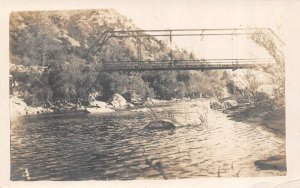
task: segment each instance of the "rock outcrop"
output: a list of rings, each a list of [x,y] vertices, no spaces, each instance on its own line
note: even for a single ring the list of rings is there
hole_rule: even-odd
[[[10,95],[10,116],[14,117],[15,116],[20,116],[28,114],[32,114],[49,113],[54,111],[48,108],[38,107],[31,107],[27,105],[24,101],[17,97],[12,95],[11,97]]]
[[[122,96],[119,94],[114,94],[111,99],[111,100],[110,104],[114,107],[112,108],[119,109],[124,109],[128,107],[129,103],[127,103],[126,99]]]
[[[224,105],[221,103],[215,100],[211,100],[213,101],[210,101],[210,108],[214,110],[219,110],[224,108]]]
[[[285,156],[272,156],[265,160],[258,160],[253,163],[261,169],[264,170],[273,170],[273,169],[282,171],[286,171],[287,169],[286,165],[286,161]]]
[[[176,127],[175,123],[172,122],[172,121],[165,119],[156,119],[158,120],[154,120],[150,122],[149,123],[145,128],[148,129],[175,129]]]
[[[225,107],[223,108],[228,108],[233,107],[238,105],[238,102],[234,100],[227,100],[225,101],[221,104]]]

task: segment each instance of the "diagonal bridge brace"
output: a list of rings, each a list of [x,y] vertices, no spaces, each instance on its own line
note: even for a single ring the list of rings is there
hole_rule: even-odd
[[[172,56],[172,46],[170,46],[170,60],[144,61],[141,60],[141,52],[139,52],[138,57],[139,57],[138,61],[108,61],[103,63],[103,70],[108,71],[118,71],[127,70],[131,71],[158,70],[199,70],[222,69],[233,69],[252,68],[258,65],[267,65],[275,62],[270,59],[213,59],[191,60],[174,60]],[[224,28],[220,29],[176,29],[154,30],[108,30],[102,33],[97,41],[90,48],[85,55],[87,59],[92,53],[96,53],[100,52],[107,41],[111,38],[120,38],[118,39],[134,37],[133,38],[149,37],[166,36],[170,37],[170,45],[172,45],[172,37],[197,36],[203,37],[206,36],[226,36],[249,35],[249,36],[259,30],[268,32],[269,34],[274,36],[274,38],[282,45],[285,43],[269,28]]]

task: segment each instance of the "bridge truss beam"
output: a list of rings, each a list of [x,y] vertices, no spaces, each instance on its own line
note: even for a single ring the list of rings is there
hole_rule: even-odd
[[[105,62],[104,63],[103,69],[107,71],[117,71],[128,70],[132,71],[161,70],[199,70],[222,69],[233,69],[250,68],[255,67],[257,63],[262,64],[260,65],[267,64],[274,61],[262,61],[258,59],[247,59],[249,60],[241,59],[218,59],[214,60],[210,59],[202,60],[181,60],[173,59],[172,54],[172,37],[197,36],[203,37],[206,36],[222,36],[229,35],[227,36],[249,35],[253,34],[258,31],[265,31],[267,32],[279,41],[279,43],[284,44],[278,36],[269,28],[223,28],[219,29],[176,29],[154,30],[117,30],[111,31],[109,30],[102,33],[99,38],[91,48],[87,51],[86,55],[88,58],[90,54],[99,52],[105,44],[110,38],[128,38],[132,37],[138,40],[138,61],[119,61],[115,62],[111,61]],[[165,36],[169,37],[170,43],[170,60],[143,61],[141,58],[141,45],[140,38],[145,37],[157,37],[159,36]]]
[[[103,65],[103,70],[108,72],[121,71],[141,71],[176,70],[202,70],[223,69],[230,69],[234,70],[239,69],[245,69],[254,68],[260,66],[269,66],[272,62],[275,63],[270,59],[259,59],[261,60],[255,59],[204,59],[200,60],[176,60],[172,61],[168,60],[160,61],[115,61],[105,62]]]

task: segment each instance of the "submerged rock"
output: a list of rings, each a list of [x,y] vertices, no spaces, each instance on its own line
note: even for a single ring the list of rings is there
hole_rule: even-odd
[[[150,129],[175,129],[176,127],[175,123],[172,122],[172,121],[164,119],[157,119],[159,120],[154,120],[149,123],[145,128]]]
[[[258,160],[253,163],[261,169],[264,170],[276,170],[285,171],[287,170],[285,157],[283,156],[272,156],[265,160]]]
[[[24,179],[22,180],[29,181],[31,180],[29,172],[27,168],[20,168],[22,178]]]

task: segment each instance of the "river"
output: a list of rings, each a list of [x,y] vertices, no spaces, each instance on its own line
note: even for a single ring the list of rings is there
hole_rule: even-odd
[[[285,175],[286,171],[268,170],[262,170],[254,165],[254,161],[278,154],[285,155],[285,139],[261,127],[231,120],[224,114],[218,111],[208,110],[207,115],[207,123],[200,125],[188,125],[179,127],[174,130],[150,130],[144,128],[152,118],[148,111],[122,111],[108,114],[62,115],[57,116],[49,115],[33,115],[20,117],[11,121],[11,180],[22,180],[20,168],[27,168],[30,175],[31,180],[120,180],[143,179],[167,179],[205,177],[236,177]],[[159,107],[161,116],[166,117],[170,114],[176,116],[178,104],[174,104],[167,106]]]

